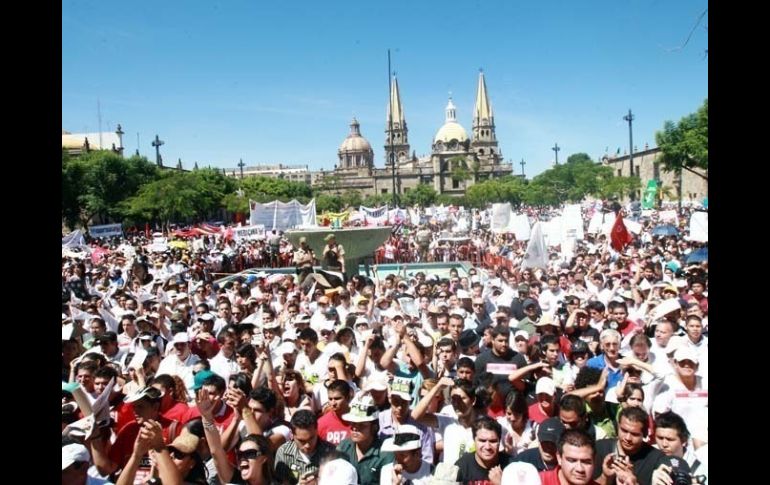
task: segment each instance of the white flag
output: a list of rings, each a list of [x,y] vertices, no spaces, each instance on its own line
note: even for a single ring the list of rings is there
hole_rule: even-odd
[[[548,259],[548,254],[543,231],[541,226],[541,222],[536,222],[532,229],[530,238],[521,268],[523,269],[532,268],[543,268],[547,267]]]

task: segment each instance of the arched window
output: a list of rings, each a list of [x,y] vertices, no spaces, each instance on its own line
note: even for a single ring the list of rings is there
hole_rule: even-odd
[[[483,155],[482,156],[484,155],[484,150],[482,149],[479,150],[479,155]]]

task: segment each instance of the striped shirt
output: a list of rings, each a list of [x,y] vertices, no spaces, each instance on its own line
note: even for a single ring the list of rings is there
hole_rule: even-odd
[[[287,482],[293,485],[297,484],[300,478],[308,472],[317,472],[322,459],[336,448],[319,438],[317,444],[315,451],[309,457],[301,453],[294,440],[285,443],[278,448],[275,460],[275,464],[276,480],[283,482]]]

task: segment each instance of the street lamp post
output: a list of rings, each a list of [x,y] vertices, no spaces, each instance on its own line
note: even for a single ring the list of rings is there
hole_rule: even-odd
[[[520,164],[522,168],[522,177],[525,178],[524,165],[525,167],[526,163],[522,157]]]
[[[392,191],[393,207],[397,208],[396,181],[395,167],[396,161],[393,146],[393,117],[392,94],[392,78],[390,49],[388,49],[388,72],[389,94],[389,121],[389,147],[390,145],[389,156],[391,165],[392,179]]]
[[[633,152],[632,123],[634,119],[631,109],[629,109],[628,114],[622,118],[628,122],[629,130],[629,155],[630,177],[635,175],[634,171]],[[632,192],[632,200],[636,199],[635,198],[635,193]]]

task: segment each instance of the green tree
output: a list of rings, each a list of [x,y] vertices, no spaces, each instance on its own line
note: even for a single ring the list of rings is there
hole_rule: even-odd
[[[341,212],[342,206],[342,201],[340,197],[336,195],[321,193],[316,196],[316,211],[319,215],[326,212],[332,212],[336,213]]]
[[[348,190],[342,194],[341,198],[342,208],[351,208],[357,210],[361,206],[363,202],[363,198],[360,192],[355,190]]]
[[[387,204],[392,205],[392,194],[377,194],[375,195],[369,195],[364,198],[362,205],[366,207],[373,208],[379,207]]]
[[[670,121],[665,121],[663,130],[656,133],[656,142],[661,151],[659,158],[664,170],[668,172],[679,172],[683,169],[708,180],[708,98],[696,112],[684,117],[677,123]],[[706,174],[699,173],[695,168],[704,170]]]
[[[526,183],[519,177],[508,176],[497,179],[492,179],[472,185],[466,192],[466,198],[467,202],[470,206],[480,208],[492,203],[500,203],[509,202],[515,206],[519,206],[523,200],[526,189]]]
[[[419,184],[416,188],[402,195],[401,201],[404,207],[418,205],[422,207],[430,207],[434,202],[438,194],[433,187],[427,184]]]
[[[449,159],[448,161],[451,168],[450,173],[451,179],[456,182],[462,182],[468,180],[472,178],[472,174],[468,167],[468,164],[465,157],[460,156],[456,156]]]
[[[136,194],[140,187],[149,182],[156,180],[159,176],[158,168],[143,157],[124,158],[118,154],[108,150],[87,152],[73,159],[63,152],[62,163],[62,216],[72,228],[77,220],[84,226],[88,225],[94,216],[98,215],[104,218],[118,219],[123,215],[120,208],[122,202]]]

